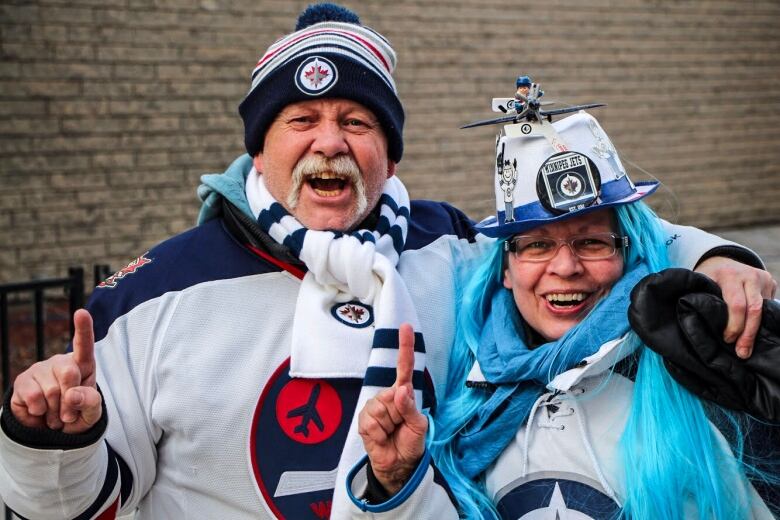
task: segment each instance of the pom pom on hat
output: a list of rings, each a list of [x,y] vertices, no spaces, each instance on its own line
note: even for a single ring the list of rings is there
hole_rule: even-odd
[[[343,99],[355,101],[372,111],[381,125],[387,139],[388,159],[399,163],[403,152],[403,126],[405,117],[392,75],[396,64],[396,55],[388,40],[373,29],[360,24],[359,17],[350,10],[335,4],[313,4],[303,11],[298,20],[295,32],[282,37],[271,45],[257,63],[252,73],[252,84],[249,92],[239,106],[239,112],[244,123],[246,151],[252,156],[262,151],[267,130],[281,110],[293,103],[318,99]]]
[[[356,24],[360,25],[360,20],[357,14],[347,8],[331,3],[323,3],[319,4],[311,4],[300,14],[295,27],[295,32],[317,23],[332,21]]]

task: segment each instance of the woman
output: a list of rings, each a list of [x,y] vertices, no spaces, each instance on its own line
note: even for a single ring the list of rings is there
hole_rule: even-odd
[[[632,184],[605,133],[591,115],[580,113],[555,123],[543,139],[536,124],[530,136],[499,137],[498,148],[504,170],[510,167],[518,180],[511,192],[513,215],[503,213],[507,185],[497,186],[498,216],[480,224],[484,233],[499,239],[465,285],[460,309],[460,343],[452,354],[447,396],[438,411],[433,456],[458,499],[463,514],[470,518],[618,518],[773,518],[746,478],[747,467],[710,422],[701,401],[677,385],[664,368],[662,359],[644,346],[630,329],[626,316],[631,288],[648,273],[667,268],[664,240],[656,216],[639,199],[655,191],[658,182]]]

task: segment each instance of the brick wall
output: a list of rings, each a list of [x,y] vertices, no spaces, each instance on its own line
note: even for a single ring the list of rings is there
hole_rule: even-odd
[[[450,200],[477,218],[489,214],[492,203],[493,128],[457,130],[465,122],[490,116],[490,97],[512,95],[516,74],[528,73],[545,85],[546,98],[570,102],[602,101],[611,106],[596,113],[624,156],[660,178],[684,205],[667,192],[657,197],[665,215],[677,221],[706,227],[780,221],[780,129],[780,6],[777,2],[625,0],[555,0],[519,4],[511,0],[347,1],[365,22],[389,36],[399,55],[397,83],[407,110],[406,152],[398,171],[414,196]],[[109,263],[117,268],[161,239],[193,225],[198,206],[194,193],[200,173],[220,171],[242,151],[242,127],[235,108],[247,89],[252,66],[268,44],[291,29],[304,2],[201,0],[4,0],[0,12],[0,281],[61,274],[72,264]]]

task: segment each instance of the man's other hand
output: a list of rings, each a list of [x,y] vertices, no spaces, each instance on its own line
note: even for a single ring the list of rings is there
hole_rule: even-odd
[[[778,284],[769,272],[751,267],[726,257],[711,257],[700,263],[694,270],[709,277],[719,285],[729,313],[727,326],[724,332],[724,340],[729,343],[736,342],[736,352],[739,357],[745,359],[751,356],[755,338],[760,325],[763,299],[774,299]]]

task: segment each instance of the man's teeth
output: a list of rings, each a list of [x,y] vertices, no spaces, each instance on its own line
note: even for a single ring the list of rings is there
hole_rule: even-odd
[[[571,302],[578,303],[582,301],[587,297],[586,293],[555,293],[553,294],[547,294],[546,297],[547,301],[552,303],[559,302]]]
[[[348,181],[346,177],[329,171],[319,172],[308,177],[308,181],[313,190],[320,196],[325,197],[334,197],[340,194]]]
[[[311,177],[317,179],[322,179],[326,180],[331,179],[337,179],[344,180],[347,178],[346,177],[330,172],[323,172],[315,174]]]

